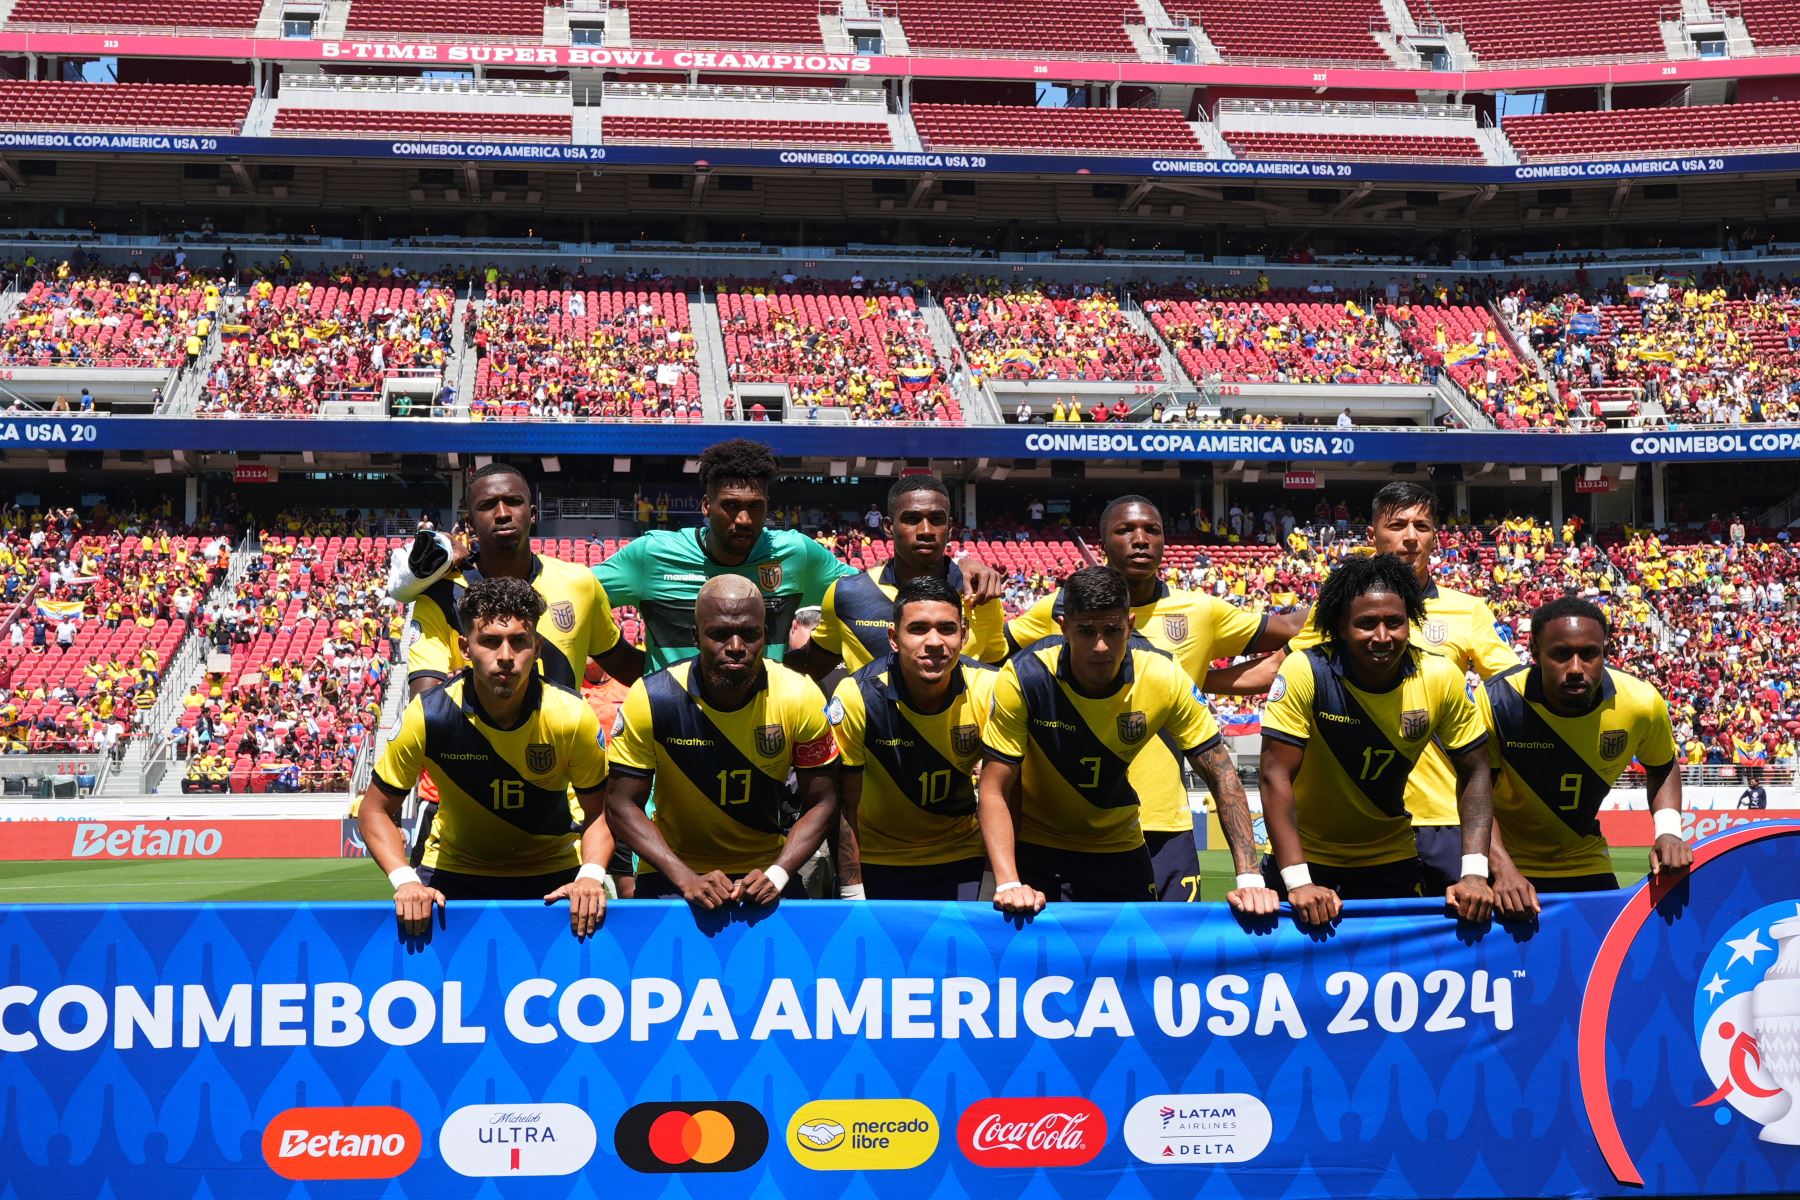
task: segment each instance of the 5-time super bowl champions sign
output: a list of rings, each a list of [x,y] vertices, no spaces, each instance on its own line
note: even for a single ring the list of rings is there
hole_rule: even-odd
[[[1470,1197],[1800,1192],[1800,821],[1732,828],[1698,845],[1691,878],[1668,887],[1547,901],[1537,922],[1465,927],[1429,901],[1353,904],[1331,931],[1242,922],[1223,906],[1060,906],[1017,926],[984,906],[790,903],[758,916],[697,914],[682,903],[616,904],[598,936],[578,943],[561,912],[530,905],[456,905],[428,939],[403,940],[384,905],[0,907],[0,1200],[160,1197],[1013,1197]]]

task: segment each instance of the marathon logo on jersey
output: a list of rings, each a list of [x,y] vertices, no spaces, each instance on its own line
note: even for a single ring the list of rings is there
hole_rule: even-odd
[[[614,1144],[621,1161],[630,1169],[644,1173],[726,1173],[742,1171],[760,1161],[768,1146],[768,1126],[760,1112],[746,1102],[712,1101],[641,1103],[624,1112],[615,1129]]]
[[[1189,632],[1188,617],[1184,614],[1164,614],[1162,620],[1164,634],[1168,641],[1178,644],[1183,642],[1187,639]]]
[[[1628,736],[1627,730],[1606,730],[1602,732],[1599,745],[1602,757],[1608,760],[1616,759],[1625,752]]]
[[[446,1165],[464,1177],[565,1176],[581,1170],[592,1159],[597,1145],[597,1131],[589,1115],[571,1104],[551,1103],[474,1105],[459,1108],[447,1118],[439,1134],[438,1147]]]
[[[763,590],[769,592],[777,591],[780,587],[783,579],[783,569],[780,562],[770,562],[758,565],[757,570],[758,581]]]
[[[778,756],[786,746],[785,730],[779,725],[765,725],[756,728],[754,732],[755,745],[759,754],[768,757]]]
[[[1084,1165],[1098,1155],[1106,1140],[1108,1123],[1098,1107],[1081,1097],[1046,1097],[1042,1098],[989,1098],[966,1108],[958,1123],[958,1142],[966,1158],[982,1167],[1047,1167]]]
[[[1212,1164],[1246,1162],[1259,1156],[1272,1138],[1273,1122],[1269,1110],[1259,1098],[1243,1093],[1212,1094],[1166,1094],[1149,1096],[1137,1102],[1127,1115],[1123,1129],[1127,1146],[1133,1156],[1144,1162],[1159,1164]]]
[[[980,735],[979,726],[972,724],[953,726],[950,733],[952,749],[959,757],[974,754],[980,745]]]
[[[1116,715],[1117,729],[1120,740],[1126,745],[1133,745],[1142,740],[1147,732],[1147,717],[1143,711],[1132,711]]]
[[[527,768],[534,774],[546,774],[552,771],[556,764],[556,756],[555,747],[549,743],[534,742],[528,745],[526,753]]]
[[[266,1163],[279,1177],[294,1181],[391,1179],[413,1167],[423,1143],[417,1122],[403,1110],[388,1106],[359,1106],[355,1107],[307,1107],[287,1109],[275,1116],[264,1130],[261,1146]]]
[[[1422,631],[1426,641],[1435,646],[1444,644],[1448,637],[1448,627],[1442,619],[1430,618],[1425,621]]]
[[[1416,741],[1426,736],[1430,727],[1430,717],[1428,710],[1406,710],[1400,716],[1400,730],[1403,738],[1408,741]]]
[[[548,611],[553,623],[558,630],[566,634],[574,630],[576,623],[576,615],[573,603],[569,601],[563,600],[551,604]]]

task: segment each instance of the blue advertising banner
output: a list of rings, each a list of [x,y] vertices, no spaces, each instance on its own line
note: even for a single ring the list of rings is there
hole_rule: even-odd
[[[1457,163],[1263,160],[1075,154],[962,153],[708,145],[614,145],[516,141],[492,142],[426,137],[409,139],[210,136],[69,129],[65,131],[0,131],[0,150],[57,153],[396,160],[639,167],[691,167],[701,161],[714,168],[781,168],[1148,177],[1169,176],[1270,181],[1434,182],[1449,185],[1658,178],[1683,176],[1790,172],[1800,169],[1800,153],[1780,153],[1654,157],[1496,166]]]
[[[407,418],[343,420],[101,417],[0,418],[0,450],[90,451],[94,450],[397,453],[485,452],[505,454],[692,455],[727,437],[750,436],[783,456],[973,459],[1060,458],[1143,462],[1262,460],[1330,464],[1407,461],[1558,465],[1800,458],[1800,427],[1742,426],[1730,429],[1592,434],[1511,432],[1169,429],[1149,426],[1120,427],[904,425],[822,425],[803,422],[688,424],[472,421]]]
[[[0,909],[0,1198],[90,1200],[105,1197],[600,1197],[841,1197],[1442,1196],[1794,1193],[1800,1178],[1800,822],[1741,827],[1700,844],[1691,879],[1663,889],[1548,900],[1538,922],[1469,928],[1426,901],[1351,904],[1336,928],[1303,933],[1287,918],[1246,926],[1221,905],[1060,906],[1017,926],[982,905],[784,903],[776,912],[699,915],[680,902],[616,903],[596,937],[575,941],[562,912],[529,905],[454,905],[428,940],[402,941],[384,905],[104,906]]]

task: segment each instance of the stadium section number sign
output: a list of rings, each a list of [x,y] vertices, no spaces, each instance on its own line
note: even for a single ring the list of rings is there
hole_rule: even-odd
[[[1692,878],[1670,888],[1549,900],[1536,925],[1462,929],[1430,901],[1358,903],[1328,936],[1308,937],[1286,919],[1245,930],[1224,906],[1058,906],[1018,929],[982,905],[792,903],[760,916],[697,915],[681,902],[617,904],[597,937],[578,944],[560,913],[534,905],[456,905],[428,941],[405,944],[383,904],[0,908],[0,1195],[43,1198],[311,1196],[303,1181],[331,1180],[333,1196],[493,1195],[474,1180],[506,1179],[505,1196],[595,1196],[622,1185],[652,1196],[1017,1195],[1064,1170],[1082,1194],[1393,1195],[1742,1194],[1800,1190],[1800,821],[1733,828],[1698,845]]]

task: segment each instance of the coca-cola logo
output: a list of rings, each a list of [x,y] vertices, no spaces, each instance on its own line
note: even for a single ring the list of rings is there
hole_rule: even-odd
[[[967,1158],[978,1165],[988,1167],[1080,1166],[1095,1158],[1105,1143],[1108,1130],[1104,1115],[1094,1104],[1080,1097],[1047,1097],[1039,1098],[988,1098],[966,1108],[958,1123],[958,1143]]]

